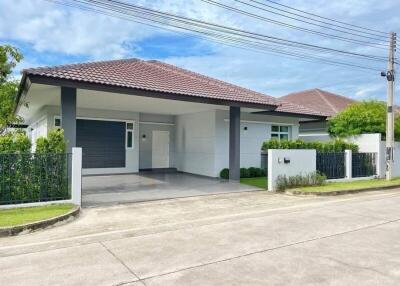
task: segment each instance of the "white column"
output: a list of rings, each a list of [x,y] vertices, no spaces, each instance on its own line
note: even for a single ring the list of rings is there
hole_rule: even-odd
[[[71,194],[71,199],[74,204],[77,205],[81,206],[81,202],[82,182],[82,148],[79,148],[76,147],[72,148],[72,173]]]
[[[351,179],[352,177],[352,150],[345,150],[345,175],[346,179]]]

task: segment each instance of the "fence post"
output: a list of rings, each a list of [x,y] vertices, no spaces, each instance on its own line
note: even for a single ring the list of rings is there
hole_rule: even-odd
[[[78,148],[74,147],[73,149],[72,147],[72,169],[71,198],[72,202],[76,205],[77,205],[81,206],[81,202],[82,180],[82,148]]]
[[[345,175],[346,179],[351,179],[352,177],[352,150],[345,150]]]

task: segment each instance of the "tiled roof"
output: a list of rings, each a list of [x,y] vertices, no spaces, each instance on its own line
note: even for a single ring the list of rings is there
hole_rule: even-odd
[[[278,112],[282,112],[291,113],[302,115],[313,115],[326,117],[326,115],[318,111],[313,110],[309,108],[283,100],[279,100],[281,105],[277,107],[274,111]]]
[[[168,64],[157,61],[147,61],[136,59],[119,60],[98,62],[49,67],[27,69],[23,71],[28,75],[37,75],[60,79],[66,79],[122,87],[135,88],[145,90],[187,95],[197,97],[225,100],[234,101],[244,103],[254,103],[262,105],[269,105],[278,106],[279,102],[276,98],[205,76]]]
[[[349,98],[318,89],[312,89],[303,91],[292,93],[282,97],[279,99],[292,103],[301,105],[307,108],[321,113],[327,116],[333,116],[342,110],[355,101]]]
[[[279,99],[206,76],[155,60],[146,61],[138,59],[124,59],[120,60],[107,61],[47,67],[33,68],[24,70],[23,73],[28,76],[32,75],[58,79],[63,79],[91,83],[103,84],[110,86],[134,88],[144,90],[182,95],[220,100],[226,100],[240,103],[244,103],[260,105],[260,108],[273,106],[277,112],[286,112],[290,113],[323,116],[320,112],[289,102],[283,101]]]

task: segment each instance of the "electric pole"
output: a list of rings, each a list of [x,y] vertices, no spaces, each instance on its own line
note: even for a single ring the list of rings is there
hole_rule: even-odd
[[[395,69],[394,56],[396,48],[396,33],[392,32],[390,36],[389,56],[388,63],[388,68],[387,72],[381,75],[386,75],[388,85],[387,90],[387,110],[386,133],[386,179],[391,180],[393,176],[394,148],[394,120],[393,105],[394,91]]]

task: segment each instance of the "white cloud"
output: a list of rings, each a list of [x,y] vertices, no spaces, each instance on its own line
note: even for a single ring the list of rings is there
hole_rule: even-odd
[[[30,45],[34,51],[43,55],[54,52],[62,59],[64,55],[83,56],[92,60],[131,57],[141,50],[140,42],[167,32],[127,21],[57,5],[41,0],[0,0],[0,41],[8,40]],[[371,96],[382,98],[385,93],[385,82],[372,72],[368,74],[353,70],[334,67],[316,63],[305,63],[278,55],[266,55],[219,45],[204,40],[201,45],[208,46],[214,53],[201,56],[174,56],[163,60],[174,64],[276,96],[297,90],[316,87],[327,87],[331,91],[358,98],[365,98]],[[386,51],[374,51],[367,47],[351,45],[298,32],[229,12],[197,0],[180,0],[172,1],[152,0],[129,1],[133,3],[203,20],[246,29],[283,38],[366,53],[377,53],[386,56]],[[343,0],[337,1],[315,0],[285,0],[285,4],[329,17],[372,27],[379,30],[395,30],[400,28],[400,20],[396,12],[400,7],[400,2],[391,0]],[[248,9],[252,12],[261,13],[265,16],[298,25],[300,23],[265,12]],[[17,68],[41,65],[40,59],[27,58]],[[239,7],[237,2],[229,0],[221,0],[222,3]],[[302,24],[306,27],[318,30],[318,27]],[[365,64],[375,65],[369,62],[361,62]]]

